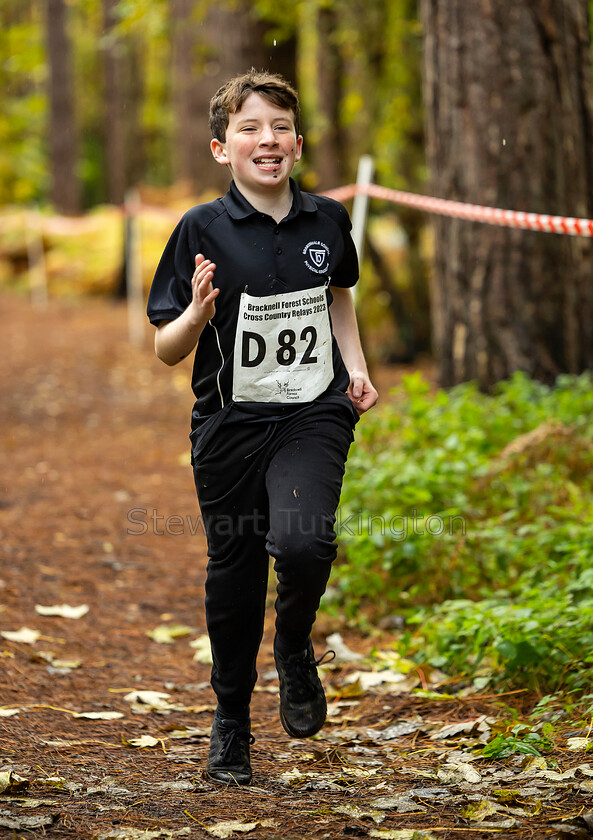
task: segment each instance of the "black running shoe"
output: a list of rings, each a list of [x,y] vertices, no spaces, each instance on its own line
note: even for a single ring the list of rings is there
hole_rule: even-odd
[[[214,718],[212,728],[209,754],[206,769],[206,777],[214,783],[221,784],[249,785],[252,780],[252,773],[250,761],[250,745],[255,741],[250,732],[250,723],[243,724],[235,720],[222,718],[216,711]]]
[[[324,725],[327,713],[327,704],[323,688],[318,675],[317,667],[325,658],[326,654],[316,661],[310,638],[307,647],[304,651],[286,656],[281,655],[275,647],[274,653],[280,686],[280,719],[285,730],[289,735],[299,738],[309,737],[317,733]]]

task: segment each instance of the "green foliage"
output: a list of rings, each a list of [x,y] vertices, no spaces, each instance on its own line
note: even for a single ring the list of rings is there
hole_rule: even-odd
[[[485,758],[500,759],[518,754],[540,756],[551,748],[551,744],[548,739],[524,724],[517,724],[512,728],[511,733],[497,733],[494,737],[482,750],[482,754]]]
[[[337,568],[334,598],[352,619],[362,604],[374,614],[402,611],[415,632],[409,634],[409,645],[422,659],[457,674],[494,674],[510,683],[540,689],[564,686],[579,688],[593,675],[593,506],[592,375],[561,376],[553,389],[532,381],[519,372],[489,397],[470,384],[433,395],[420,376],[409,377],[395,394],[393,403],[362,419],[349,463],[336,527],[344,560]]]
[[[36,6],[24,1],[20,5],[6,4],[0,10],[0,84],[3,94],[0,103],[0,204],[32,202],[42,197],[47,187],[45,124],[47,106],[44,91],[46,72],[40,13]]]

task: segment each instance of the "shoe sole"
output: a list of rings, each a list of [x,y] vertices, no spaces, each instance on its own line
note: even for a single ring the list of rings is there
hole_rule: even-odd
[[[281,705],[280,710],[280,720],[284,729],[291,737],[298,738],[306,738],[311,737],[321,731],[326,721],[326,719],[317,727],[310,731],[302,732],[298,732],[291,728],[285,717],[283,709]]]
[[[247,781],[238,781],[235,777],[230,774],[231,778],[227,780],[220,779],[213,776],[206,770],[204,774],[205,779],[210,782],[214,784],[227,787],[230,786],[244,787],[248,786],[252,784],[252,778]]]

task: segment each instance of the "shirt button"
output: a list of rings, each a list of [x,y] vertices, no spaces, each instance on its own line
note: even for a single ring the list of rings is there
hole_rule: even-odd
[[[277,227],[274,229],[274,233],[277,235],[279,235],[280,231],[279,227]]]
[[[277,255],[281,255],[282,253],[282,248],[278,247],[276,250],[276,253]]]

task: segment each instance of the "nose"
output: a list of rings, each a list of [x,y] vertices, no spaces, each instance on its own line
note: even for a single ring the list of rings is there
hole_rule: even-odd
[[[271,125],[264,125],[261,131],[259,140],[261,145],[275,145],[277,142],[276,135]]]

